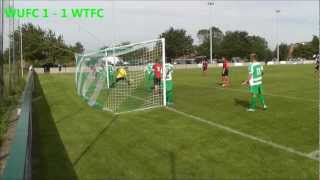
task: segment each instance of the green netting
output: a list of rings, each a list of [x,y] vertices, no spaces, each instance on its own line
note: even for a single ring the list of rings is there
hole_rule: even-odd
[[[160,86],[154,86],[154,75],[152,69],[153,64],[158,63],[163,64],[164,58],[163,50],[164,46],[164,40],[160,39],[151,41],[104,49],[99,51],[85,54],[76,54],[76,73],[75,77],[77,94],[83,98],[90,106],[100,109],[117,113],[137,110],[160,106],[163,105],[164,96],[162,82]]]

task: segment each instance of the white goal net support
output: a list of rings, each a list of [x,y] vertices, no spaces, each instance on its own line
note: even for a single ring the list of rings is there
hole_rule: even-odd
[[[165,84],[165,76],[165,45],[165,39],[158,39],[149,41],[103,49],[95,52],[84,54],[76,54],[76,68],[75,77],[77,94],[83,98],[90,106],[115,113],[119,113],[142,110],[166,105]],[[157,74],[153,71],[155,64],[161,67],[161,78],[156,79],[159,74]]]

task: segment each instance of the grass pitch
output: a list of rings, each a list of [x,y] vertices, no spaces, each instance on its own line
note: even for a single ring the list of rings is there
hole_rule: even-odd
[[[250,97],[246,86],[239,85],[247,76],[247,68],[230,68],[231,87],[222,88],[217,84],[222,69],[209,69],[207,76],[203,76],[199,69],[189,70],[175,70],[174,75],[174,100],[175,104],[172,110],[161,108],[146,111],[117,115],[97,110],[90,107],[76,94],[73,75],[40,75],[36,85],[35,98],[33,104],[34,153],[33,166],[33,179],[158,179],[307,179],[317,179],[319,175],[319,166],[313,152],[319,151],[318,116],[318,77],[313,71],[313,66],[309,65],[265,66],[264,89],[268,111],[260,109],[255,112],[245,112]]]

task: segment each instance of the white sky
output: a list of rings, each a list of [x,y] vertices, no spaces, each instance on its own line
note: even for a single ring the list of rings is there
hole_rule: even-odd
[[[319,35],[319,1],[310,1],[215,1],[214,7],[207,6],[208,1],[119,1],[115,2],[107,1],[68,1],[16,1],[15,7],[48,8],[50,13],[57,12],[63,8],[78,8],[83,7],[104,8],[104,18],[100,19],[92,19],[88,18],[78,19],[64,19],[52,15],[47,19],[24,19],[23,22],[31,22],[39,25],[44,28],[49,28],[62,35],[68,44],[74,43],[78,40],[85,46],[86,50],[93,50],[105,45],[110,45],[114,42],[117,43],[125,41],[136,42],[144,41],[154,39],[171,26],[175,28],[182,28],[186,30],[188,34],[192,36],[197,45],[198,41],[196,34],[199,29],[208,28],[210,24],[218,27],[224,32],[230,30],[244,30],[252,34],[262,36],[268,41],[269,47],[273,49],[276,43],[276,22],[275,9],[281,10],[279,17],[279,41],[289,43],[305,41],[310,41],[313,35]],[[209,15],[212,10],[212,16]]]

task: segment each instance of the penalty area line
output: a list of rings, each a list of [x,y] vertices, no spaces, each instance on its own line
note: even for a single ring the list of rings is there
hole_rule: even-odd
[[[265,140],[249,134],[236,130],[218,123],[212,122],[202,118],[183,112],[173,108],[167,107],[165,108],[171,111],[184,116],[192,119],[206,124],[212,126],[226,131],[243,137],[257,142],[271,146],[271,147],[285,151],[299,156],[314,160],[319,161],[319,159],[310,155],[299,151],[289,147],[283,145],[277,144],[271,141]]]

